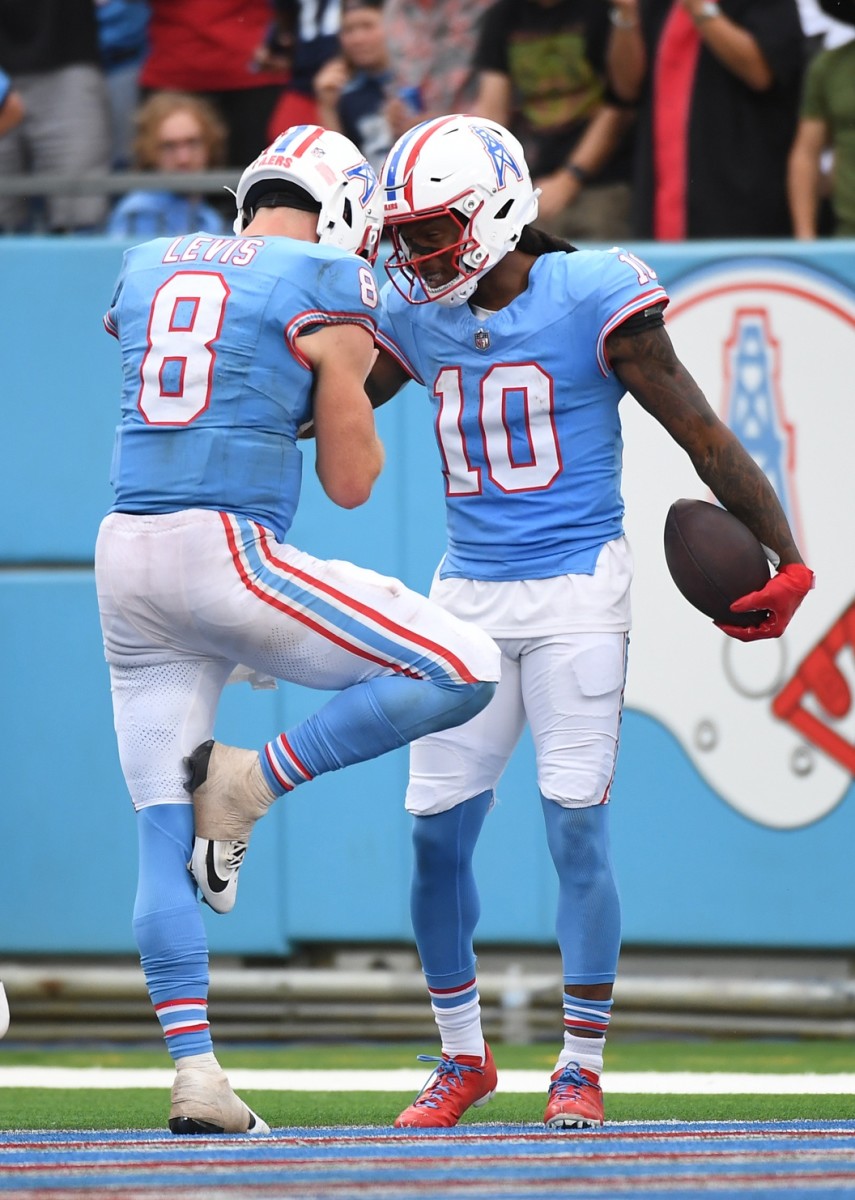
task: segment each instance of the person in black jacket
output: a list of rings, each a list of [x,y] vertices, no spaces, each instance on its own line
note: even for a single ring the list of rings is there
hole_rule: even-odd
[[[787,158],[797,124],[805,44],[796,0],[720,0],[613,0],[608,55],[610,80],[616,93],[625,101],[639,104],[634,185],[634,231],[637,236],[668,240],[696,238],[788,237],[792,233],[786,191]]]

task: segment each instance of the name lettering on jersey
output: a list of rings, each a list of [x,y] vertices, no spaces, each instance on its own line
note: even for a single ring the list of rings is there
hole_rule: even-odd
[[[506,184],[506,171],[511,171],[520,182],[524,176],[521,168],[502,140],[489,128],[473,126],[473,131],[483,143],[494,169],[499,189],[503,189]]]
[[[249,238],[218,238],[207,236],[194,237],[181,249],[186,239],[185,235],[173,240],[164,255],[162,261],[167,264],[202,261],[207,262],[217,261],[222,264],[229,263],[236,266],[247,266],[254,258],[256,253],[263,245],[263,239]]]

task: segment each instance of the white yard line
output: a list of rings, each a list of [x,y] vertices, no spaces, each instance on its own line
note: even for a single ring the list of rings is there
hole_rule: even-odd
[[[604,1090],[612,1094],[855,1094],[855,1074],[774,1074],[679,1072],[607,1072],[602,1079]],[[237,1068],[228,1072],[232,1086],[239,1090],[417,1092],[428,1078],[429,1071],[410,1069],[382,1070],[293,1070]],[[18,1066],[0,1068],[0,1087],[29,1087],[63,1089],[170,1088],[175,1077],[171,1069],[63,1068]],[[547,1071],[517,1070],[500,1070],[498,1088],[503,1093],[545,1093],[548,1083]]]

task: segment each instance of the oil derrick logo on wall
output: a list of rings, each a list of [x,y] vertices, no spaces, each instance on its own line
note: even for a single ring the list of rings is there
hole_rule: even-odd
[[[787,421],[780,381],[780,345],[771,332],[769,312],[763,310],[737,309],[734,315],[734,330],[725,347],[725,383],[722,417],[765,473],[777,495],[803,554],[809,557],[797,512],[794,471],[796,455],[795,432],[791,423]]]
[[[778,356],[780,347],[769,328],[768,312],[741,310],[736,313],[734,336],[727,345],[729,394],[725,395],[724,418],[772,483],[803,554],[810,562],[810,555],[797,513],[794,477],[796,451],[793,427],[787,422],[779,388]],[[849,606],[823,638],[814,646],[772,702],[772,710],[780,719],[790,721],[810,742],[835,759],[855,777],[855,747],[836,733],[830,720],[846,717],[851,705],[851,691],[838,660],[855,648],[855,604]]]
[[[662,524],[670,502],[683,495],[712,500],[684,455],[634,405],[623,403],[627,529],[638,567],[633,592],[634,624],[626,706],[656,717],[676,738],[696,769],[723,801],[750,819],[775,829],[808,826],[833,809],[855,786],[855,586],[850,548],[855,540],[855,484],[849,463],[855,438],[855,414],[847,368],[855,341],[855,262],[849,284],[797,261],[765,260],[720,262],[687,275],[669,288],[668,329],[677,351],[724,422],[730,426],[762,468],[775,489],[805,559],[817,575],[817,587],[804,602],[782,638],[748,645],[729,639],[685,603],[668,577],[662,549]]]

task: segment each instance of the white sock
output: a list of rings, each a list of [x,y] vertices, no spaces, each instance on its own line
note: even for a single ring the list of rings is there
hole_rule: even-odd
[[[484,1041],[481,1023],[481,1015],[480,1000],[477,994],[475,998],[466,1004],[454,1009],[444,1009],[434,1008],[434,1017],[441,1036],[442,1053],[450,1057],[464,1055],[478,1057],[483,1064],[485,1057]]]
[[[563,1070],[568,1064],[576,1062],[582,1068],[600,1076],[603,1069],[603,1057],[606,1037],[590,1038],[580,1037],[565,1033],[564,1045],[556,1065],[555,1071]]]

